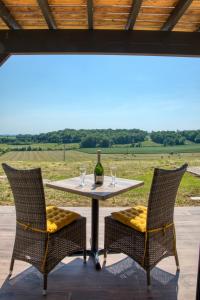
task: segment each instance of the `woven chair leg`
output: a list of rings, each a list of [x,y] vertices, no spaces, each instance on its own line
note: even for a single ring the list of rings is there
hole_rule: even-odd
[[[12,256],[11,260],[9,272],[9,277],[13,276],[12,275],[12,273],[14,265],[14,261],[15,261],[13,257]]]
[[[177,271],[181,270],[180,269],[179,261],[177,251],[175,251],[175,260],[177,268]]]
[[[48,275],[47,274],[43,274],[43,295],[45,296],[47,292],[47,277]]]
[[[146,271],[147,279],[147,286],[149,287],[151,284],[150,274],[150,270],[148,270]]]
[[[86,263],[87,257],[87,251],[88,250],[84,249],[83,254],[84,263]]]

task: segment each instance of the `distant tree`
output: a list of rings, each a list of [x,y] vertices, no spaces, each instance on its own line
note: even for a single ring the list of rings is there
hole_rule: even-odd
[[[83,148],[95,148],[96,146],[96,138],[93,136],[87,136],[81,140],[80,147]]]
[[[98,146],[101,147],[105,147],[106,148],[110,146],[110,142],[108,138],[106,137],[102,137],[104,138],[100,139],[99,143],[98,141]]]
[[[159,131],[157,132],[152,132],[151,134],[151,138],[154,142],[162,144],[165,146],[181,145],[185,144],[185,137],[180,133],[182,132],[176,131],[178,132],[172,131]]]
[[[181,136],[178,136],[176,140],[176,145],[184,145],[186,140],[185,137]]]
[[[139,142],[137,143],[135,143],[135,147],[139,148],[140,147],[143,145]]]
[[[200,143],[200,133],[196,136],[195,141],[195,143]]]
[[[182,136],[183,136],[188,140],[192,142],[196,142],[196,137],[200,134],[200,130],[187,130],[180,132]]]
[[[17,148],[17,151],[26,151],[28,149],[25,147],[20,147],[22,148]]]

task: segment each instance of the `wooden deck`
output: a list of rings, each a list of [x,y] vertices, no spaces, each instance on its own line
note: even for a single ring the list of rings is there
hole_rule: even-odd
[[[121,254],[109,255],[106,264],[101,271],[96,271],[93,266],[93,262],[89,259],[87,264],[83,265],[81,257],[73,257],[64,259],[49,276],[48,287],[48,293],[46,299],[51,300],[114,300],[153,299],[172,300],[176,299],[187,300],[191,300],[195,299],[197,275],[198,257],[198,251],[200,236],[200,207],[175,208],[175,219],[177,235],[177,246],[180,262],[181,269],[180,273],[176,273],[174,258],[167,258],[157,265],[153,270],[151,274],[152,278],[152,286],[150,292],[146,288],[146,277],[144,271],[131,259]],[[10,280],[6,280],[8,273],[9,266],[15,232],[15,216],[14,207],[9,207],[1,206],[0,212],[0,300],[22,300],[45,299],[41,294],[42,286],[41,275],[36,269],[25,263],[18,261],[15,264],[13,276]],[[100,208],[100,246],[103,246],[103,217],[113,211],[120,208]],[[90,225],[90,208],[72,208],[87,217],[88,223],[88,245],[89,247]]]

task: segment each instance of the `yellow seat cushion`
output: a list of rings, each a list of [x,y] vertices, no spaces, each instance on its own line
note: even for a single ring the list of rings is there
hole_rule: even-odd
[[[133,228],[138,231],[143,232],[147,231],[146,230],[147,211],[147,207],[139,205],[138,205],[129,209],[117,212],[112,213],[112,218],[124,224]]]
[[[68,210],[61,209],[55,206],[47,206],[46,209],[47,227],[47,232],[52,233],[53,233],[59,230],[65,226],[78,219],[80,216],[79,214]]]

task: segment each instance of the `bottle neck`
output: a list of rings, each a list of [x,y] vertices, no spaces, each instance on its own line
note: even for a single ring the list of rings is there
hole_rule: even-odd
[[[100,163],[101,161],[101,154],[98,154],[97,157],[97,162]]]

